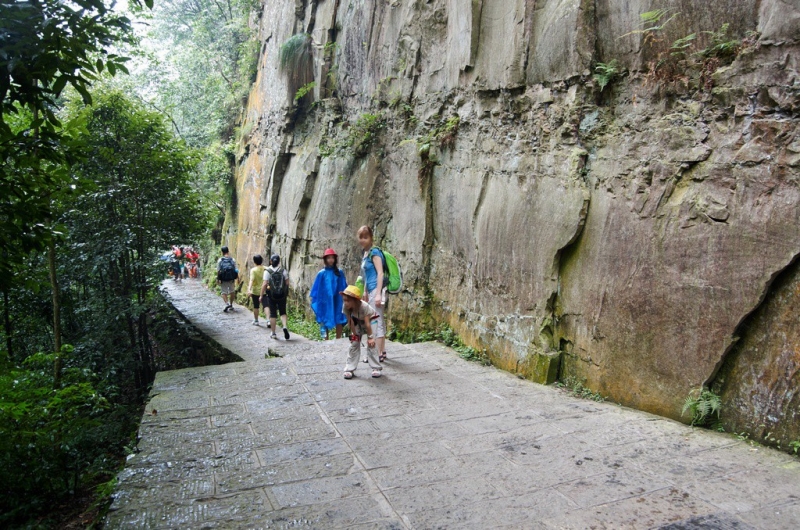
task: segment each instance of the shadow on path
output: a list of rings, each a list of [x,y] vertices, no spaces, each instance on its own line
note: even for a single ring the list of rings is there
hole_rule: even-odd
[[[682,528],[800,528],[800,460],[770,449],[753,447],[726,435],[691,428],[669,420],[615,405],[579,400],[554,389],[527,382],[500,370],[467,362],[440,344],[389,345],[383,378],[373,380],[363,364],[350,382],[341,378],[348,345],[345,340],[320,343],[297,337],[289,341],[271,340],[266,326],[251,326],[252,314],[238,305],[236,313],[223,313],[221,300],[195,282],[166,285],[175,306],[198,328],[246,361],[158,373],[141,426],[139,450],[122,473],[107,522],[108,528],[479,528]],[[264,359],[268,348],[276,350],[283,357]]]

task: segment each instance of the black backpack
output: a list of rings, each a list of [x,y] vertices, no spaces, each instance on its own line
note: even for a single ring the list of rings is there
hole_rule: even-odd
[[[269,284],[269,296],[274,300],[281,300],[286,297],[286,284],[283,272],[283,268],[279,266],[279,267],[271,272],[268,278]]]
[[[218,272],[217,279],[221,281],[232,281],[237,279],[238,277],[233,259],[229,257],[223,257],[220,261],[218,267]]]

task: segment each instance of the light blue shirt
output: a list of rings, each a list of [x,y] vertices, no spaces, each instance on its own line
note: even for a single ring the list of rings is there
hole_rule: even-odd
[[[381,251],[377,247],[373,247],[362,261],[362,274],[368,292],[372,292],[377,288],[378,274],[372,259],[374,256],[378,256],[381,260],[383,259]],[[384,275],[384,284],[387,278]]]

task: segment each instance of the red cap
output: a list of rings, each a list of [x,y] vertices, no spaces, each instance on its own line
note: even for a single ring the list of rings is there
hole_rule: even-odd
[[[323,258],[329,256],[336,256],[338,257],[336,253],[332,248],[329,248],[324,251]]]

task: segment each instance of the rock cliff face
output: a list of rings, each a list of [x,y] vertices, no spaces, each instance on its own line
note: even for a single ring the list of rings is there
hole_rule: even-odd
[[[236,212],[227,222],[226,237],[241,264],[256,252],[276,251],[286,258],[296,290],[306,294],[326,246],[337,248],[351,280],[358,274],[359,260],[354,233],[361,224],[374,225],[379,243],[394,251],[404,266],[407,289],[392,301],[391,316],[396,325],[411,327],[447,321],[471,344],[486,349],[496,365],[541,381],[543,364],[559,362],[560,375],[576,377],[614,401],[678,419],[689,391],[706,384],[722,392],[729,425],[766,425],[765,433],[780,428],[784,439],[800,439],[800,368],[796,291],[800,245],[800,139],[798,135],[800,4],[795,0],[616,2],[609,0],[280,0],[265,2],[260,20],[261,62],[241,128],[245,133],[237,159]],[[301,31],[312,35],[315,59],[314,103],[302,98],[297,107],[278,59],[281,43]],[[598,62],[617,66],[604,91],[592,75]],[[735,39],[743,42],[733,50],[717,46]],[[771,295],[777,277],[782,291]]]

